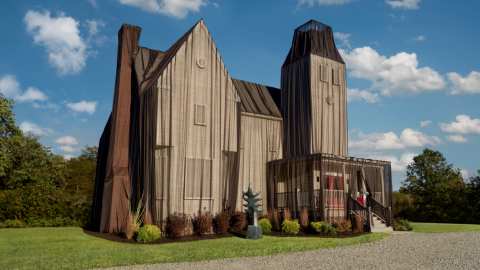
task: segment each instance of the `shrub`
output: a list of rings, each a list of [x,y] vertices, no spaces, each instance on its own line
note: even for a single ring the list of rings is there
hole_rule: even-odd
[[[18,220],[6,220],[0,223],[0,228],[17,228],[40,227],[59,227],[76,226],[80,226],[79,222],[76,221],[69,218],[64,218],[58,217],[55,219],[43,219],[37,220],[31,219],[26,219],[22,221]]]
[[[272,225],[271,225],[270,221],[266,218],[262,218],[262,219],[258,221],[258,225],[262,227],[262,233],[267,233],[271,232]]]
[[[409,231],[413,230],[413,229],[409,221],[402,219],[397,218],[397,219],[394,220],[396,229],[398,231]]]
[[[310,222],[311,229],[316,232],[318,233],[322,233],[321,232],[322,227],[326,224],[325,223],[324,221],[319,221],[321,222]]]
[[[337,233],[337,229],[330,225],[329,223],[325,223],[321,228],[320,233],[327,234],[331,234],[333,235]]]
[[[231,217],[231,230],[235,232],[240,232],[246,225],[247,224],[246,215],[244,212],[237,211],[233,213]]]
[[[356,216],[355,219],[355,226],[356,224],[355,228],[354,233],[363,233],[364,231],[364,225],[362,219],[358,216]]]
[[[174,214],[172,214],[168,217],[166,226],[166,230],[167,234],[172,236],[173,237],[177,238],[181,236],[185,229],[189,224],[189,219],[187,215],[188,214],[174,212]]]
[[[287,220],[290,221],[291,219],[291,211],[288,209],[284,209],[283,214],[283,220]]]
[[[152,241],[154,241],[161,238],[161,230],[157,226],[151,225],[145,225],[139,229],[137,236],[136,241],[139,242],[143,241],[144,243]]]
[[[210,233],[212,228],[212,217],[211,213],[204,208],[204,211],[199,210],[198,212],[198,216],[197,217],[194,213],[193,223],[193,227],[194,233],[202,236],[206,233]]]
[[[271,211],[272,215],[272,219],[271,223],[273,228],[276,230],[280,230],[281,220],[280,222],[281,217],[279,211],[276,209],[272,209]]]
[[[308,212],[306,208],[305,209],[304,207],[300,213],[300,224],[302,229],[306,229],[307,228],[309,224],[308,221],[309,221],[308,216]]]
[[[228,212],[226,211],[219,214],[216,214],[215,223],[215,229],[217,233],[218,234],[222,234],[226,232],[227,232],[230,227],[230,222],[231,214]]]
[[[292,234],[296,234],[298,233],[300,229],[300,225],[297,220],[289,221],[291,220],[284,220],[282,223],[282,232]]]
[[[341,219],[337,220],[336,227],[338,232],[341,233],[350,233],[352,229],[352,225],[350,220],[347,220],[343,218],[339,218]]]
[[[138,231],[143,221],[142,220],[143,213],[145,209],[145,205],[143,205],[143,193],[137,205],[137,211],[135,212],[132,211],[131,199],[129,196],[128,200],[127,217],[126,224],[124,228],[124,232],[127,239],[131,239]]]

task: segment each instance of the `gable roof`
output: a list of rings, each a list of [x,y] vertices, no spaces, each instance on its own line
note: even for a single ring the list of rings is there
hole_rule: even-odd
[[[241,111],[246,112],[270,116],[277,117],[281,118],[282,116],[278,108],[276,103],[272,97],[271,93],[278,93],[278,97],[281,89],[279,89],[241,80],[231,79],[234,85],[241,100]]]

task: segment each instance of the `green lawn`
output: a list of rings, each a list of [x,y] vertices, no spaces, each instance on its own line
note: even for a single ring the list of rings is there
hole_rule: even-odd
[[[435,223],[424,223],[410,222],[410,223],[413,228],[413,232],[424,233],[433,233],[452,232],[469,231],[473,231],[480,230],[480,225],[462,224],[457,224]]]
[[[211,240],[203,240],[195,242],[154,245],[136,245],[113,242],[97,238],[84,234],[81,228],[72,227],[64,228],[36,228],[14,229],[0,229],[0,269],[81,269],[158,263],[196,261],[238,257],[257,256],[345,246],[377,241],[390,235],[388,234],[376,233],[350,238],[279,238],[267,236],[260,240],[248,240],[234,237]]]

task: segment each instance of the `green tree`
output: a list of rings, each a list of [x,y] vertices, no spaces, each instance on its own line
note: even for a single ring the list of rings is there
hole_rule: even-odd
[[[477,170],[477,174],[472,176],[468,180],[467,189],[466,194],[467,192],[468,201],[465,209],[467,212],[466,218],[466,222],[469,223],[480,224],[480,170]]]
[[[407,178],[402,184],[405,191],[413,197],[416,210],[415,215],[415,219],[420,221],[439,222],[454,222],[461,221],[465,213],[461,206],[465,206],[466,192],[466,185],[462,177],[459,169],[454,168],[452,164],[447,164],[446,160],[440,152],[431,150],[426,148],[423,153],[415,157],[410,165],[407,166]]]

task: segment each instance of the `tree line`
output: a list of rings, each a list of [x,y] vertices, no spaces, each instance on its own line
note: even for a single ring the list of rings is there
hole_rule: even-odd
[[[50,147],[46,147],[41,144],[38,137],[33,134],[25,134],[15,123],[13,108],[13,100],[9,100],[0,95],[0,220],[36,221],[40,220],[69,219],[75,224],[85,225],[89,223],[93,196],[98,148],[86,146],[79,157],[66,160],[62,156],[53,154]]]
[[[412,221],[421,222],[450,223],[459,223],[480,224],[480,169],[477,174],[464,179],[459,168],[454,168],[452,164],[448,164],[445,157],[439,152],[426,148],[422,153],[414,158],[412,163],[407,166],[406,180],[402,182],[402,186],[398,191],[393,191],[393,208],[395,217],[402,218]]]

